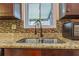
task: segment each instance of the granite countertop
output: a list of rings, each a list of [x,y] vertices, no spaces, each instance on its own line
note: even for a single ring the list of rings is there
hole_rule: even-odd
[[[19,37],[20,35],[20,38],[25,38],[23,37],[25,33],[24,34],[20,33],[19,34],[17,33],[0,33],[0,48],[41,48],[54,49],[79,49],[79,41],[73,41],[69,39],[63,38],[61,34],[56,34],[57,37],[61,40],[65,41],[65,43],[59,44],[34,44],[20,43],[16,43],[16,41],[20,40]],[[24,36],[28,36],[30,35],[26,35]]]

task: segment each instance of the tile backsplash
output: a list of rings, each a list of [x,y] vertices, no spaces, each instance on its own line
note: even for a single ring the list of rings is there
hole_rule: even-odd
[[[34,29],[32,28],[31,29],[25,29],[23,28],[23,21],[22,20],[0,20],[0,33],[33,33],[34,32]],[[56,29],[51,29],[50,27],[49,29],[43,29],[43,31],[44,33],[54,33],[54,32],[61,32],[61,22],[57,21],[57,28]],[[15,29],[12,29],[12,25],[16,25],[16,28]],[[38,30],[39,30],[39,29]],[[38,32],[39,32],[39,31]]]

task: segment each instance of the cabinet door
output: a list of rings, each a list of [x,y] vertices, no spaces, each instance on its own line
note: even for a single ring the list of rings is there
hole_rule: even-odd
[[[73,55],[75,56],[79,56],[79,49],[75,49],[77,50],[73,50]]]
[[[79,15],[79,10],[78,6],[79,8],[79,3],[67,3],[66,6],[66,11],[67,13],[65,14],[70,15]]]
[[[59,10],[59,14],[60,14],[59,18],[62,19],[79,19],[79,10],[78,6],[79,8],[79,3],[60,3],[59,6],[60,7]]]
[[[27,48],[23,49],[19,49],[13,48],[15,49],[4,49],[4,55],[7,56],[40,56],[41,54],[41,50],[39,49],[29,49]]]
[[[0,3],[0,16],[13,16],[13,3]]]
[[[59,49],[46,49],[42,51],[42,55],[45,56],[69,56],[73,55],[73,54],[71,50]]]

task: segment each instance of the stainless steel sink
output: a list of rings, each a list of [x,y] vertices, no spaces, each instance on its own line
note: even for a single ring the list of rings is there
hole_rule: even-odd
[[[36,44],[41,43],[42,44],[43,43],[48,44],[52,44],[61,43],[65,43],[65,42],[59,39],[44,39],[46,38],[42,39],[31,39],[23,38],[25,39],[18,40],[17,43],[25,43],[32,44]]]

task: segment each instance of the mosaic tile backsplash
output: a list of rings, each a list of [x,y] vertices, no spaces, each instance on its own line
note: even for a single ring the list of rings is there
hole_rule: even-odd
[[[29,29],[24,29],[23,26],[23,21],[21,20],[0,20],[0,33],[33,33],[34,31],[34,29],[33,28]],[[43,29],[43,33],[48,33],[61,32],[61,22],[57,21],[57,28],[55,29],[50,29],[52,28],[47,29]],[[12,26],[13,24],[16,25],[16,29],[12,29]],[[39,28],[37,31],[39,32]]]

